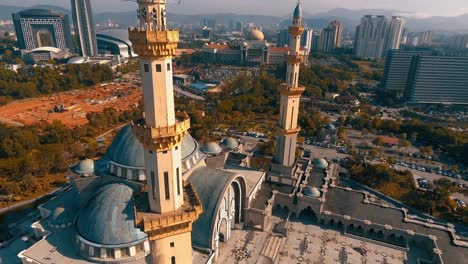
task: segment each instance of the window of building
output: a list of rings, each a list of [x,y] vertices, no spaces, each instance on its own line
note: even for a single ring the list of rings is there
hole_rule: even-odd
[[[155,183],[156,183],[155,179],[155,175],[153,171],[151,171],[151,182],[152,186],[153,198],[156,199],[156,187]]]
[[[292,107],[291,122],[290,128],[292,129],[293,127],[294,113],[294,109],[295,111],[294,107]]]
[[[132,172],[132,178],[134,179],[138,179],[139,177],[139,170],[133,169]]]
[[[149,72],[149,64],[144,64],[144,72]]]
[[[156,64],[156,72],[162,72],[162,68],[161,64]]]
[[[171,242],[170,245],[171,248],[174,248],[175,247],[175,243],[173,242]]]
[[[180,172],[179,168],[176,169],[177,181],[177,190],[179,196],[180,194],[180,179],[179,170]]]
[[[167,154],[169,152],[167,151],[163,151],[163,154]]]
[[[170,199],[169,181],[169,176],[168,172],[164,172],[164,177],[165,193],[165,199],[168,200]]]
[[[171,64],[169,63],[167,63],[167,71],[171,71]]]
[[[176,264],[176,260],[175,256],[172,256],[171,259],[171,264]]]

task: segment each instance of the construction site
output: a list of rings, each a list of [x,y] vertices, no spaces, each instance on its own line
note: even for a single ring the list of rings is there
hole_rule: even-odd
[[[60,121],[68,127],[78,126],[88,123],[86,115],[92,112],[103,112],[104,109],[112,107],[118,111],[123,111],[131,109],[138,106],[138,102],[142,97],[142,91],[135,84],[111,82],[112,83],[103,83],[87,89],[77,90],[59,93],[45,97],[21,100],[0,107],[0,122],[8,125],[17,126],[32,125],[39,122],[46,122],[51,123],[56,120]]]

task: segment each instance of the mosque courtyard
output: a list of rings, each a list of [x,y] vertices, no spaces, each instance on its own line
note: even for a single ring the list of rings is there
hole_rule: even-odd
[[[292,219],[289,223],[287,237],[270,232],[264,232],[253,230],[232,230],[231,237],[228,243],[221,243],[221,254],[218,258],[219,263],[231,263],[246,264],[257,263],[261,264],[272,263],[280,263],[335,264],[333,263],[342,264],[398,264],[408,262],[406,252],[397,247],[385,244],[378,244],[373,241],[346,235],[344,235],[338,231],[323,228],[319,226],[311,224],[301,219]],[[275,215],[274,217],[274,223],[278,223],[285,219],[284,216]]]

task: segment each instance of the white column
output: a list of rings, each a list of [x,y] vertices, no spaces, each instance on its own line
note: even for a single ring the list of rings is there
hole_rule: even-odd
[[[107,257],[107,252],[106,248],[100,248],[100,258],[103,259],[107,258],[108,256]]]
[[[121,257],[121,253],[120,248],[115,248],[113,249],[114,251],[114,259],[120,259]]]
[[[136,254],[136,247],[135,246],[131,246],[130,248],[129,246],[129,253],[131,257],[135,256]]]
[[[144,246],[144,250],[145,252],[149,252],[150,250],[150,246],[149,241],[145,241],[143,245]]]
[[[89,246],[89,248],[88,252],[90,257],[93,257],[95,253],[95,248],[93,246]]]

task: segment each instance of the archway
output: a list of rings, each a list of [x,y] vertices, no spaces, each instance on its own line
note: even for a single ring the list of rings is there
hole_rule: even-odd
[[[313,223],[317,222],[317,216],[310,206],[308,206],[308,207],[301,211],[299,214],[298,218],[307,222],[313,222]]]
[[[242,192],[240,186],[241,185],[237,182],[235,181],[231,183],[231,186],[234,193],[233,200],[234,198],[234,223],[236,224],[240,224],[243,220],[243,216],[242,211],[243,213],[242,196]]]
[[[224,217],[221,221],[219,228],[219,232],[218,237],[219,235],[219,241],[222,242],[227,242],[228,236],[227,238],[228,233],[227,226],[227,221]]]

